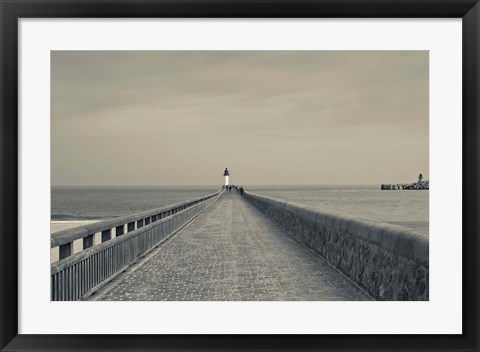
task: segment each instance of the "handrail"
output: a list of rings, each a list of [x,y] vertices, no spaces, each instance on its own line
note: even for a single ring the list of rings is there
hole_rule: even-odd
[[[140,258],[144,256],[204,211],[212,204],[221,197],[223,190],[219,192],[193,200],[179,203],[175,205],[156,209],[156,210],[173,211],[171,215],[162,218],[122,235],[102,242],[69,256],[63,258],[56,262],[51,264],[51,300],[58,301],[85,299],[122,272]],[[149,212],[141,212],[142,216],[153,213]],[[112,221],[102,222],[111,226]],[[132,219],[130,215],[121,219]],[[105,228],[101,226],[95,229]]]
[[[59,260],[73,255],[73,242],[79,240],[83,239],[82,250],[86,249],[99,244],[100,240],[95,243],[94,234],[101,234],[101,241],[102,243],[111,239],[113,234],[113,230],[115,230],[115,236],[120,236],[131,232],[172,215],[180,211],[218,195],[223,190],[220,190],[215,193],[202,197],[184,201],[162,207],[112,219],[97,222],[55,232],[51,236],[51,248],[59,247]]]
[[[66,258],[55,263],[51,264],[51,275],[55,274],[67,268],[75,263],[92,255],[101,252],[118,244],[122,242],[131,240],[131,239],[156,227],[170,221],[170,217],[164,218],[156,222],[130,232],[122,236],[117,237],[109,241],[101,243],[97,245],[84,250]],[[175,216],[182,215],[183,210],[175,214]]]

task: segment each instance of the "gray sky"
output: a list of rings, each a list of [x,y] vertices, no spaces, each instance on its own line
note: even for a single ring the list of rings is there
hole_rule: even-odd
[[[51,56],[51,165],[53,185],[202,185],[223,184],[223,168],[229,167],[231,183],[248,185],[361,184],[412,182],[421,171],[428,179],[428,51],[93,51],[52,51]]]

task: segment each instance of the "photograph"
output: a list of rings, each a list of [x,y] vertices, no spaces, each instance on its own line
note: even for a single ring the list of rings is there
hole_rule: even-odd
[[[429,301],[429,50],[124,50],[51,50],[50,55],[50,270],[50,301]]]
[[[15,351],[363,351],[401,352],[424,351],[479,351],[479,178],[480,0],[377,1],[357,0],[260,1],[70,0],[0,0],[1,95],[0,102],[2,204],[0,233],[0,352]]]

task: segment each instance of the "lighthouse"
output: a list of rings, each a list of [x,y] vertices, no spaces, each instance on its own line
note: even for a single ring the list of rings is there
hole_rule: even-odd
[[[228,186],[229,184],[229,173],[228,168],[225,168],[224,174],[225,180],[225,186]]]

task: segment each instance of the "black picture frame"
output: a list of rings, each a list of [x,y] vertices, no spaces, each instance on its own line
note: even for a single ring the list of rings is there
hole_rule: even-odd
[[[111,350],[136,351],[240,350],[257,351],[287,350],[350,351],[479,351],[479,253],[478,182],[479,170],[478,153],[479,149],[480,25],[480,6],[477,0],[260,0],[111,0],[30,0],[24,1],[0,0],[1,28],[1,109],[0,128],[1,132],[0,241],[1,258],[0,265],[0,351],[48,351],[52,350],[101,351]],[[463,186],[463,334],[459,335],[18,335],[18,328],[18,175],[18,19],[23,18],[61,18],[161,17],[175,17],[270,18],[274,17],[291,18],[313,17],[380,18],[462,18],[463,24]]]

